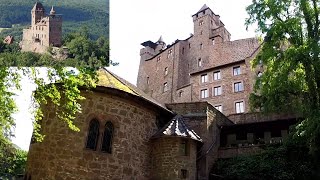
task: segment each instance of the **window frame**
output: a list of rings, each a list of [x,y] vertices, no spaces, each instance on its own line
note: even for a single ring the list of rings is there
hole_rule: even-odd
[[[207,83],[208,81],[208,74],[202,74],[200,77],[200,82],[203,83]]]
[[[241,75],[241,66],[240,65],[238,66],[234,66],[233,68],[233,72],[232,72],[234,77],[235,76]],[[239,71],[234,71],[238,69],[239,69]],[[236,73],[235,74],[235,72],[236,72]]]
[[[213,96],[221,96],[222,94],[222,87],[220,84],[219,86],[215,86],[213,89]],[[216,88],[217,90],[217,95],[216,92]],[[219,90],[220,90],[221,91],[219,91]],[[220,95],[219,93],[220,92]]]
[[[218,71],[214,71],[213,74],[213,80],[216,81],[221,80],[221,70],[216,70]],[[215,74],[218,74],[218,78],[216,80],[215,78]]]
[[[241,101],[237,101],[234,103],[235,107],[235,112],[236,114],[240,114],[245,112],[245,105],[244,100],[239,100]],[[237,107],[237,104],[240,103],[239,106],[239,110],[240,110],[238,113],[237,109],[238,111]],[[243,110],[241,113],[241,102],[242,104],[242,110]]]
[[[234,82],[233,85],[233,91],[234,93],[243,92],[244,90],[244,85],[243,81],[236,81],[238,82]],[[238,90],[237,88],[236,90],[236,84],[237,85],[238,85]],[[242,85],[240,87],[238,84]],[[239,88],[241,87],[242,89]]]
[[[206,89],[201,89],[200,92],[200,99],[205,99],[209,97],[209,91],[206,87]],[[202,97],[203,92],[202,94],[203,91],[205,96],[206,94],[207,96]]]

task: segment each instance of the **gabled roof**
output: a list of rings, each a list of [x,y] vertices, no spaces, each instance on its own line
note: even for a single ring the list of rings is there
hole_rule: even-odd
[[[164,105],[158,102],[154,99],[139,89],[134,85],[125,80],[111,72],[105,68],[103,68],[98,71],[98,81],[97,86],[115,89],[128,93],[141,98],[148,102],[153,104],[166,110],[167,111],[169,111]]]
[[[39,10],[44,10],[44,8],[43,6],[40,2],[36,2],[32,10],[32,11]]]
[[[181,115],[177,115],[161,129],[155,134],[152,137],[152,139],[163,137],[176,137],[189,138],[198,141],[202,142],[202,139],[191,129],[184,123],[184,119]]]

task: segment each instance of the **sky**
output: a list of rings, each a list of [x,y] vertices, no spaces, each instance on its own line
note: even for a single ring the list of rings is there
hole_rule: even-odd
[[[220,19],[225,25],[227,29],[231,34],[231,40],[255,37],[255,27],[250,27],[248,32],[244,24],[245,20],[248,16],[245,9],[251,2],[251,0],[163,0],[159,1],[145,0],[110,0],[110,59],[115,62],[119,62],[118,66],[111,67],[107,68],[135,85],[139,67],[141,43],[148,40],[157,41],[161,35],[166,44],[171,44],[177,39],[187,39],[193,31],[193,25],[192,16],[205,4],[216,14],[220,15]],[[32,116],[30,113],[31,90],[35,90],[35,86],[25,78],[23,81],[22,91],[18,92],[15,98],[20,111],[13,116],[16,120],[15,136],[12,140],[15,144],[25,150],[29,149],[30,140],[32,132]]]

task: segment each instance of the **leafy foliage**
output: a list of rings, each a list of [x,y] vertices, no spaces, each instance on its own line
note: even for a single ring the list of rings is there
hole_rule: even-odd
[[[256,82],[254,93],[250,98],[253,109],[263,107],[263,112],[281,112],[285,111],[294,113],[299,116],[304,117],[304,120],[297,125],[294,138],[302,140],[298,142],[304,142],[306,146],[310,147],[310,151],[315,155],[320,155],[320,61],[319,54],[320,50],[319,41],[319,2],[316,0],[254,0],[252,4],[246,8],[250,17],[246,20],[247,25],[257,23],[258,29],[265,37],[259,53],[253,63],[254,67],[261,61],[265,70],[263,74]]]
[[[7,141],[1,141],[0,148],[0,173],[0,177],[4,178],[8,178],[19,175],[24,173],[24,171],[26,164],[27,156],[27,152],[19,149],[9,142]]]

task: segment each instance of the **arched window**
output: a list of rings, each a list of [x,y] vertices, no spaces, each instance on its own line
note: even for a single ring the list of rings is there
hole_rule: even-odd
[[[109,120],[107,123],[106,121],[105,128],[103,138],[101,150],[103,152],[111,153],[112,149],[112,145],[113,133],[114,129],[113,125]]]
[[[92,119],[90,123],[88,135],[87,139],[86,148],[94,150],[96,150],[97,142],[98,142],[99,130],[99,121],[95,119]]]

